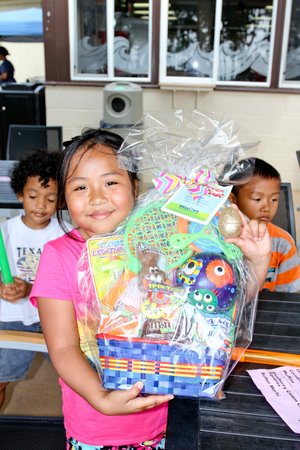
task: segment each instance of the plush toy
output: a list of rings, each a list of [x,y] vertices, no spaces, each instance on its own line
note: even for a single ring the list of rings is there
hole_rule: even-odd
[[[141,337],[156,339],[171,340],[175,333],[173,321],[174,312],[181,297],[181,289],[173,287],[172,278],[172,270],[166,271],[164,269],[166,265],[166,259],[162,253],[149,247],[141,248],[141,244],[136,253],[141,265],[141,269],[138,275],[138,284],[143,292],[143,300],[141,304],[141,320],[142,328],[140,332]]]
[[[155,249],[147,247],[143,248],[142,249],[140,245],[137,251],[137,256],[141,264],[141,270],[138,275],[139,280],[141,285],[145,286],[146,280],[155,282],[160,283],[167,283],[168,277],[166,272],[163,267],[165,266],[165,259],[163,255]]]
[[[219,254],[202,252],[194,255],[187,260],[186,263],[179,268],[177,274],[177,281],[188,288],[188,301],[194,305],[197,305],[197,308],[211,314],[227,311],[232,307],[237,296],[239,283],[239,278],[238,273],[233,264],[223,255]]]

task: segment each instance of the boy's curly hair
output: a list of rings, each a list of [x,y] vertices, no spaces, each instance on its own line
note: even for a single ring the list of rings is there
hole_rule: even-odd
[[[56,177],[61,155],[61,152],[48,152],[44,150],[38,150],[28,155],[28,156],[17,163],[14,168],[11,175],[11,186],[16,195],[22,195],[24,187],[29,177],[39,177],[42,187],[47,187],[50,179],[56,180]]]

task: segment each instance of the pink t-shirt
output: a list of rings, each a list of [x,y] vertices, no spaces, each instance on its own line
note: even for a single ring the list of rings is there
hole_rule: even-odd
[[[154,437],[166,429],[168,403],[143,412],[124,416],[106,416],[97,411],[87,402],[60,379],[62,391],[64,423],[67,434],[86,444],[93,445],[120,445],[141,442]],[[73,302],[74,308],[77,314],[76,304],[82,301],[78,288],[77,271],[77,265],[85,244],[77,230],[73,230],[72,234],[77,240],[73,239],[66,235],[46,244],[41,256],[38,269],[30,298],[31,302],[35,305],[38,297],[60,300],[69,300]]]

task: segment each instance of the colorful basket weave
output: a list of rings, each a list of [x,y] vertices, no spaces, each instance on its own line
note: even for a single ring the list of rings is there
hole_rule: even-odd
[[[229,357],[224,353],[222,357],[214,358],[209,355],[200,358],[197,352],[178,345],[171,345],[165,341],[158,341],[136,338],[128,339],[121,337],[99,334],[97,338],[101,365],[103,373],[103,386],[108,389],[126,389],[132,386],[136,381],[143,381],[144,387],[142,392],[152,394],[171,394],[189,397],[215,397],[221,385],[226,361]]]

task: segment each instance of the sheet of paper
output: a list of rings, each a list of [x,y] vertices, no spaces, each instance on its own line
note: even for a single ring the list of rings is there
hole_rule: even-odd
[[[94,284],[99,301],[103,301],[104,299],[120,277],[124,270],[124,261],[125,255],[123,235],[115,235],[113,236],[102,236],[91,238],[87,241],[87,245],[90,267]]]
[[[232,186],[222,187],[224,186],[217,185],[217,187],[206,187],[204,191],[197,201],[194,200],[186,186],[182,185],[166,203],[162,208],[163,211],[169,212],[184,218],[190,220],[203,224],[207,224],[226,201],[232,189]]]
[[[255,384],[273,408],[292,430],[296,433],[300,433],[300,367],[286,366],[273,369],[261,369],[249,370],[247,371]]]

